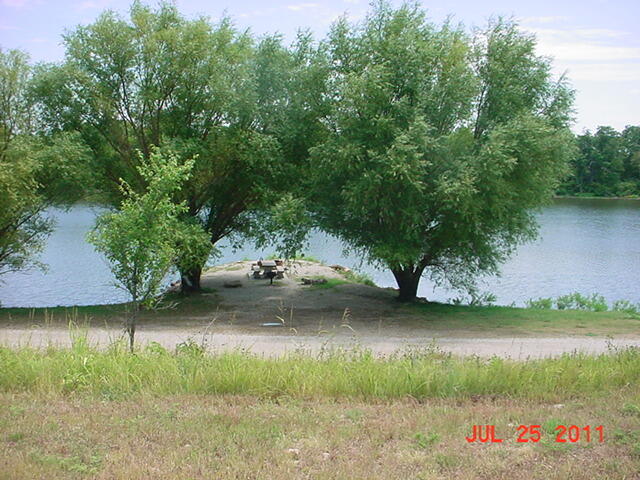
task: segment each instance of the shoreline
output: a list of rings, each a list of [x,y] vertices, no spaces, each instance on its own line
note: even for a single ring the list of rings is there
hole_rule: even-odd
[[[614,197],[606,196],[608,197],[598,196],[587,196],[565,195],[555,195],[551,198],[556,199],[575,199],[582,200],[580,199],[589,200],[625,200],[636,201],[640,200],[640,196],[636,197]]]

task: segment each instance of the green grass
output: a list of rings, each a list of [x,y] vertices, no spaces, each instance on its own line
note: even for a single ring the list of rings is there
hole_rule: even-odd
[[[584,329],[588,329],[591,336],[624,335],[640,335],[640,316],[622,311],[612,311],[594,312],[579,310],[559,310],[497,306],[470,306],[435,303],[400,305],[398,311],[417,316],[419,324],[434,330],[451,331],[474,335],[502,333],[517,336],[534,336],[575,334],[584,335]]]
[[[364,351],[332,351],[316,357],[298,354],[268,359],[239,352],[209,355],[195,343],[186,343],[173,353],[154,343],[130,355],[120,343],[103,352],[90,348],[80,335],[71,349],[0,348],[0,479],[54,478],[59,479],[100,478],[139,480],[150,478],[268,478],[276,480],[312,478],[336,479],[439,478],[532,480],[557,479],[591,480],[597,478],[634,478],[640,468],[640,349],[613,350],[604,355],[566,355],[553,359],[522,361],[455,357],[427,349],[379,359]],[[605,442],[555,443],[554,429],[557,425],[604,426]],[[504,443],[489,445],[467,444],[464,439],[474,425],[493,424]],[[538,443],[517,444],[517,425],[542,425],[542,440]]]
[[[342,273],[343,276],[351,283],[357,283],[375,287],[376,285],[372,279],[369,275],[352,270],[349,270]]]
[[[409,329],[416,327],[425,327],[434,332],[444,332],[458,336],[539,336],[586,335],[600,337],[622,335],[640,335],[640,317],[636,314],[619,311],[592,312],[579,310],[561,310],[494,306],[471,306],[434,303],[404,305],[391,300],[393,308],[387,315],[386,322],[401,322]],[[16,325],[25,326],[53,324],[64,327],[70,323],[91,326],[120,326],[126,309],[126,304],[78,307],[32,308],[0,308],[0,325]],[[219,297],[214,293],[185,296],[177,294],[166,295],[166,302],[171,308],[150,312],[142,312],[139,323],[143,328],[145,324],[179,326],[184,319],[195,316],[207,317],[219,308]],[[316,284],[309,288],[330,289],[350,282],[346,279],[327,279],[327,284]]]
[[[317,277],[313,277],[314,280],[323,279],[327,281],[323,283],[314,283],[309,287],[316,289],[331,289],[341,285],[352,283],[344,279],[333,278]]]
[[[349,284],[362,284],[375,287],[376,286],[372,279],[368,275],[350,270],[342,272],[339,272],[343,278],[327,278],[323,276],[315,276],[310,278],[317,279],[323,279],[327,282],[314,284],[311,287],[321,289],[330,289],[340,285]]]
[[[179,353],[170,353],[158,344],[152,344],[134,355],[128,354],[123,344],[115,344],[105,352],[88,347],[85,339],[79,336],[71,349],[51,348],[40,350],[24,347],[18,349],[0,348],[0,391],[55,393],[83,392],[108,397],[138,393],[163,394],[242,394],[264,397],[285,396],[305,398],[311,397],[354,398],[367,399],[468,397],[475,395],[505,395],[523,398],[545,399],[575,394],[601,392],[640,381],[640,349],[615,350],[608,354],[596,355],[577,354],[542,360],[514,361],[495,358],[487,360],[474,357],[461,358],[435,352],[431,349],[408,351],[403,354],[385,358],[376,357],[367,351],[326,351],[318,357],[301,354],[291,354],[276,358],[265,358],[241,352],[233,352],[208,355],[194,345],[181,348]]]

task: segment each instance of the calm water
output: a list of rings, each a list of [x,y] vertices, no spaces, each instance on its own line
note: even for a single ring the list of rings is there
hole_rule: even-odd
[[[539,240],[521,247],[513,258],[503,266],[501,277],[486,279],[483,283],[483,290],[497,294],[499,304],[515,303],[521,305],[529,298],[552,297],[577,291],[586,295],[597,291],[609,300],[626,299],[640,303],[640,201],[620,200],[561,199],[543,211],[538,218],[541,226]],[[57,219],[57,228],[49,239],[40,260],[49,265],[47,273],[37,271],[9,274],[2,277],[0,287],[0,303],[5,307],[32,306],[80,305],[118,302],[126,299],[124,293],[113,286],[113,281],[106,263],[84,240],[86,232],[91,228],[98,210],[88,206],[78,206],[66,212],[55,210],[50,213]],[[359,258],[344,254],[342,244],[335,239],[317,232],[311,239],[308,254],[332,264],[337,263],[367,272],[379,286],[396,286],[391,274],[361,263]],[[272,250],[258,251],[249,247],[235,251],[225,246],[219,263],[269,255]],[[433,300],[445,301],[460,294],[435,287],[427,279],[423,279],[419,294]]]

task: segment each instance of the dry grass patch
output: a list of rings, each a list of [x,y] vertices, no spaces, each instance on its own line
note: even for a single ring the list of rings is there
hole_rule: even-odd
[[[420,402],[407,398],[388,402],[337,400],[264,399],[251,396],[163,396],[137,395],[121,401],[104,400],[94,397],[0,393],[0,479],[31,479],[35,478],[164,479],[204,478],[271,479],[441,479],[551,479],[636,478],[640,467],[640,418],[629,405],[637,405],[640,390],[637,386],[619,389],[606,396],[567,398],[562,405],[488,396],[462,400],[431,399]],[[605,425],[605,443],[558,445],[547,434],[539,444],[516,444],[514,424],[552,424],[558,421],[579,425]],[[494,424],[505,443],[489,445],[468,444],[464,439],[473,424]]]

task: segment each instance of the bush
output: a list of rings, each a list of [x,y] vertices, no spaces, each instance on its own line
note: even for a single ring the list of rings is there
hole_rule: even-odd
[[[588,297],[584,296],[577,292],[559,297],[556,300],[556,305],[559,310],[572,309],[598,312],[607,311],[608,307],[606,300],[603,296],[595,293]]]
[[[621,311],[630,314],[638,314],[640,309],[640,305],[633,304],[633,303],[627,300],[617,300],[613,303],[612,310],[615,311]]]
[[[551,309],[553,306],[553,298],[541,298],[535,299],[530,299],[526,301],[526,307],[534,309]]]

